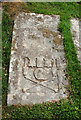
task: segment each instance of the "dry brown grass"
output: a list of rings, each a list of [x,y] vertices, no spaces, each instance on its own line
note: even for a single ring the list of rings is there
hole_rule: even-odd
[[[25,7],[25,3],[27,6],[27,3],[23,2],[3,2],[2,5],[3,9],[6,5],[8,8],[8,10],[6,11],[9,16],[13,21],[16,15],[17,16],[19,13],[20,12],[30,12],[26,10],[28,9],[25,9],[24,5]]]

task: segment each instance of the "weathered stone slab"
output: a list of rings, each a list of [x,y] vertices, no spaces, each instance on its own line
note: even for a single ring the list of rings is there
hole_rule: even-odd
[[[9,74],[9,90],[8,94],[7,103],[9,105],[15,104],[19,104],[19,103],[23,105],[26,104],[31,104],[40,103],[48,101],[57,100],[67,97],[67,91],[65,94],[66,89],[66,85],[68,85],[68,80],[65,80],[65,74],[64,70],[66,69],[66,63],[64,49],[63,43],[62,36],[58,30],[58,25],[60,21],[60,16],[58,15],[52,15],[54,16],[40,14],[32,13],[20,13],[16,18],[14,22],[14,26],[12,43],[11,56]]]
[[[81,34],[81,22],[78,18],[76,19],[77,18],[72,18],[71,21],[71,30],[74,43],[77,49],[77,53],[79,61],[80,61],[80,65],[81,63],[81,36],[80,38]]]

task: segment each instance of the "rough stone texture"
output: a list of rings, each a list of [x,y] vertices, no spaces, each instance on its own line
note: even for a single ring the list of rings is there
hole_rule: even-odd
[[[81,31],[81,21],[77,18],[78,19],[73,18],[72,20],[71,18],[71,30],[73,38],[74,43],[77,49],[77,52],[78,58],[80,62],[81,65],[81,36],[80,38],[81,34],[80,35]]]
[[[27,104],[31,104],[40,103],[48,101],[57,100],[64,98],[68,97],[67,96],[66,86],[68,85],[68,80],[65,80],[65,74],[64,70],[66,69],[66,63],[64,49],[63,43],[62,36],[58,30],[58,25],[60,21],[60,16],[58,15],[52,15],[54,16],[40,14],[30,13],[20,13],[16,18],[14,22],[14,26],[12,43],[11,56],[9,74],[9,90],[8,94],[7,103],[9,105],[15,104],[19,104],[19,103],[23,105]]]

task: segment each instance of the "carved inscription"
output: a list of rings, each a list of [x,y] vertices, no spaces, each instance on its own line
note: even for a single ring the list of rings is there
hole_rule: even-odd
[[[43,58],[37,58],[33,59],[33,60],[27,57],[24,58],[23,74],[26,78],[33,80],[33,79],[37,80],[41,82],[47,80],[51,77],[52,79],[52,69],[54,64],[54,60],[52,59],[46,59],[42,57]]]

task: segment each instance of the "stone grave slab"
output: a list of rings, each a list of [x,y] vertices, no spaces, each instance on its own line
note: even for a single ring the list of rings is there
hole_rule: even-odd
[[[15,19],[14,23],[13,36],[12,41],[11,56],[9,72],[9,89],[7,99],[7,104],[10,105],[23,104],[21,105],[30,104],[34,104],[41,103],[49,101],[56,101],[67,97],[67,94],[66,87],[68,84],[68,80],[64,78],[66,78],[66,73],[64,72],[66,68],[66,62],[64,50],[63,41],[61,33],[58,31],[58,27],[60,20],[60,16],[58,15],[52,15],[54,16],[41,14],[31,13],[20,13]]]
[[[71,26],[72,38],[77,50],[77,56],[80,62],[80,66],[81,64],[81,20],[78,18],[72,18],[71,21]]]

